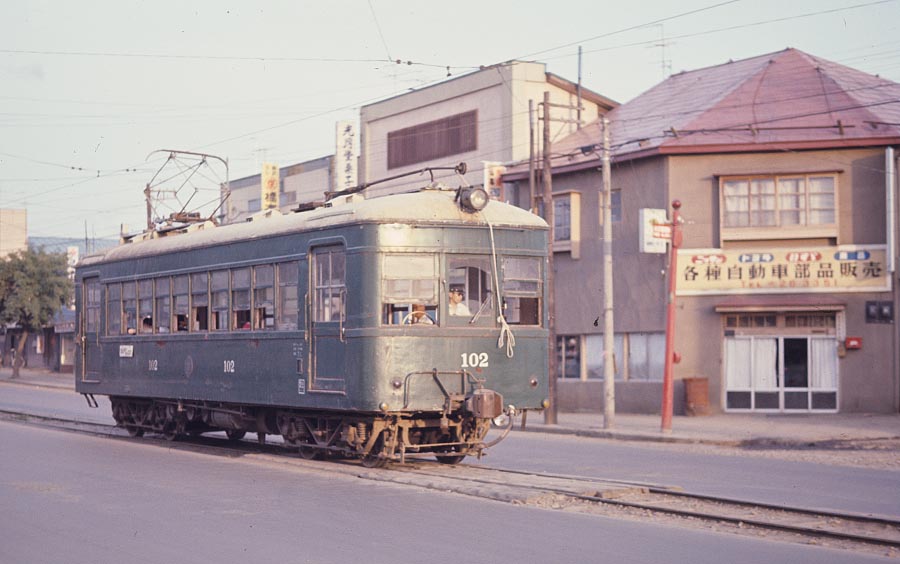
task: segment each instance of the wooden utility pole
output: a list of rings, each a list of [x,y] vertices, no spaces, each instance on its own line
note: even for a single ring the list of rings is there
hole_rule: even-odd
[[[603,204],[603,240],[602,244],[603,264],[603,292],[604,392],[604,429],[613,429],[615,418],[615,364],[614,331],[612,240],[610,145],[609,120],[603,116],[602,121],[603,139],[602,156]]]
[[[535,175],[535,132],[533,100],[529,99],[529,209],[532,213],[536,213]]]
[[[554,207],[552,196],[551,138],[550,133],[550,93],[545,90],[543,100],[543,194],[542,198],[544,219],[549,224],[548,245],[547,276],[547,283],[548,339],[548,372],[548,381],[550,405],[544,412],[544,418],[545,424],[557,424],[558,420],[557,401],[557,351],[555,325],[555,313],[554,264],[553,248],[555,235],[554,214]]]

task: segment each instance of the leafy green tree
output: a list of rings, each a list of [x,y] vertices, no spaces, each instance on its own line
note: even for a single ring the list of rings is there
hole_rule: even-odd
[[[0,322],[14,325],[21,329],[22,333],[17,346],[12,378],[17,378],[21,367],[24,363],[24,350],[27,337],[52,321],[57,312],[71,299],[73,286],[67,275],[67,260],[65,255],[46,253],[43,249],[37,250],[29,249],[11,254],[0,260]]]

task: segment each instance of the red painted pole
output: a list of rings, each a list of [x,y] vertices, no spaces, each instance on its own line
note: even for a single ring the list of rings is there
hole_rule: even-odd
[[[671,433],[672,427],[673,405],[673,366],[674,354],[675,304],[677,272],[677,253],[682,241],[682,236],[680,228],[680,210],[681,202],[675,199],[672,203],[673,211],[672,217],[671,248],[667,300],[666,323],[665,358],[663,384],[662,411],[661,429],[662,433]]]

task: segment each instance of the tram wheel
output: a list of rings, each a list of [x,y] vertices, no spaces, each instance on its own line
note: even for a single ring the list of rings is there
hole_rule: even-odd
[[[125,429],[130,437],[137,438],[141,438],[144,434],[144,430],[138,427],[130,425],[125,425]]]
[[[244,438],[247,433],[243,430],[226,430],[226,435],[229,441],[238,441]]]
[[[306,460],[319,460],[323,458],[322,452],[318,449],[314,447],[305,445],[298,446],[298,451],[301,457]]]
[[[466,454],[460,454],[456,455],[442,455],[436,456],[436,460],[440,463],[448,465],[456,465],[462,462],[466,458]]]

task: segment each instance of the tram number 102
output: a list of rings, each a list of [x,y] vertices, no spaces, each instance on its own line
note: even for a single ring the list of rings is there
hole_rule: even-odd
[[[235,361],[233,360],[224,360],[223,363],[223,369],[224,373],[235,373]]]
[[[485,368],[489,366],[488,357],[487,353],[481,352],[483,353],[461,353],[461,357],[462,361],[461,368]]]

